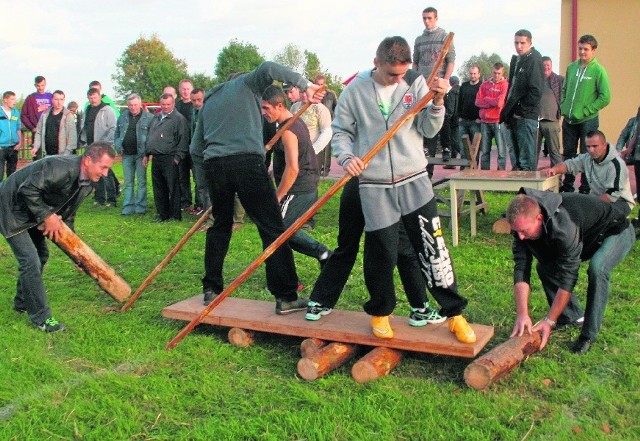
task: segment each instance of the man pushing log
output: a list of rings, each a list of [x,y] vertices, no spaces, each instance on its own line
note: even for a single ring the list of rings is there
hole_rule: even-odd
[[[41,160],[34,162],[14,173],[0,184],[0,231],[7,241],[18,262],[18,278],[16,295],[14,301],[14,310],[20,313],[27,312],[32,325],[45,332],[54,332],[64,329],[64,325],[54,318],[48,305],[42,276],[42,272],[49,255],[45,237],[57,241],[63,229],[63,222],[72,228],[76,211],[101,176],[106,176],[115,158],[115,152],[110,143],[96,142],[89,146],[83,156],[65,155],[49,156]]]

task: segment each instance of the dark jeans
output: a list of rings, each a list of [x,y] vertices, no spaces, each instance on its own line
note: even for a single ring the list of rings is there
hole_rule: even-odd
[[[313,192],[296,194],[289,194],[284,197],[280,203],[280,207],[285,228],[288,228],[306,212],[317,200],[317,191]],[[290,237],[288,242],[293,250],[302,254],[318,259],[328,250],[326,246],[308,235],[303,230],[299,230]]]
[[[191,158],[188,153],[180,162],[178,165],[179,173],[180,197],[180,208],[185,208],[192,205],[191,178],[190,175],[192,167],[192,163]]]
[[[14,302],[14,307],[19,310],[26,310],[32,323],[39,326],[47,319],[51,317],[51,312],[47,304],[47,299],[42,277],[42,271],[49,257],[49,253],[45,238],[41,231],[34,227],[6,239],[18,262],[18,277]]]
[[[444,240],[435,198],[432,198],[428,203],[409,214],[402,217],[400,222],[382,229],[365,233],[364,266],[365,283],[372,298],[364,306],[365,312],[374,316],[385,316],[392,313],[396,302],[393,273],[398,253],[398,234],[401,222],[404,226],[417,258],[428,288],[441,307],[440,315],[450,317],[461,314],[467,304],[467,300],[458,294],[456,280],[452,262]]]
[[[284,226],[274,189],[270,182],[263,158],[258,155],[245,154],[232,156],[213,158],[204,161],[209,193],[213,209],[214,225],[207,230],[204,262],[205,266],[205,274],[202,280],[204,290],[211,289],[216,293],[222,292],[224,285],[222,270],[225,257],[228,251],[232,230],[234,207],[234,199],[236,192],[247,213],[256,224],[262,241],[263,249],[273,243],[284,231]],[[266,261],[267,288],[275,297],[288,301],[297,300],[297,291],[298,279],[295,268],[292,251],[289,245],[285,243],[272,253]]]
[[[207,185],[206,180],[206,173],[204,167],[204,158],[197,155],[193,155],[191,156],[193,167],[193,173],[195,182],[196,196],[196,205],[197,205],[206,210],[211,206]]]
[[[161,220],[167,220],[172,218],[181,221],[179,177],[178,166],[174,161],[174,155],[153,155],[151,173],[154,198],[158,216]]]
[[[358,178],[353,178],[345,185],[340,199],[339,218],[338,246],[323,268],[310,296],[310,300],[331,308],[335,306],[346,284],[357,257],[361,237],[364,230],[365,223],[360,200]],[[397,264],[399,274],[408,299],[412,307],[422,307],[426,299],[426,285],[415,253],[408,239],[405,229],[401,226],[399,233]]]
[[[116,178],[114,173],[110,168],[106,177],[101,176],[99,180],[95,185],[95,189],[94,200],[98,203],[102,205],[109,203],[115,206],[117,202],[116,189]]]
[[[573,158],[578,155],[578,144],[580,144],[580,153],[586,153],[585,141],[587,133],[593,130],[597,130],[599,126],[599,116],[579,124],[570,124],[564,119],[562,126],[563,154],[565,160]],[[575,176],[570,173],[565,174],[561,189],[563,191],[574,191]],[[581,182],[579,188],[580,192],[589,193],[590,187],[584,172],[581,177]]]
[[[0,183],[3,179],[5,170],[5,163],[6,165],[6,178],[16,171],[18,160],[18,152],[11,147],[0,147]]]
[[[316,155],[319,169],[320,176],[328,176],[330,171],[331,165],[331,144],[329,143],[325,148]]]

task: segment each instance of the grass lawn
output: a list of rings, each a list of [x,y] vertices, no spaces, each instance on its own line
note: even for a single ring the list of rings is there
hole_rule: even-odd
[[[197,232],[129,310],[122,314],[101,312],[115,303],[53,245],[44,278],[54,316],[67,325],[66,331],[48,335],[29,326],[27,318],[12,311],[17,264],[6,242],[0,240],[0,318],[4,324],[0,345],[0,440],[432,440],[623,440],[640,439],[640,360],[638,246],[613,272],[610,300],[599,339],[585,356],[572,355],[567,348],[579,331],[575,329],[554,333],[548,346],[484,393],[466,387],[462,373],[471,360],[420,354],[409,355],[388,377],[363,385],[354,382],[350,373],[353,361],[315,382],[306,382],[296,375],[300,339],[261,334],[254,345],[242,350],[226,342],[226,329],[200,325],[171,352],[163,348],[187,323],[162,319],[161,308],[201,292],[204,234]],[[487,349],[509,338],[514,318],[510,237],[491,234],[491,224],[504,210],[511,196],[488,192],[489,214],[478,218],[478,236],[469,236],[469,218],[461,220],[461,246],[451,249],[461,293],[470,299],[466,314],[471,322],[495,326],[495,336]],[[121,217],[118,209],[95,208],[89,198],[80,209],[75,231],[135,289],[196,221],[187,214],[182,223],[153,224],[153,201],[146,216]],[[250,223],[234,234],[225,267],[227,283],[244,270],[262,250],[255,226]],[[332,248],[336,246],[338,196],[317,214],[318,225],[312,234]],[[359,310],[368,296],[363,281],[360,257],[338,306],[342,309]],[[256,299],[273,300],[265,288],[264,268],[260,268],[233,295]],[[308,295],[319,270],[314,260],[295,254],[298,271]],[[531,305],[532,319],[541,319],[548,309],[540,285],[534,282]],[[399,282],[397,316],[407,315],[409,308]],[[587,274],[583,265],[576,292],[584,303]],[[116,164],[115,173],[122,178],[121,166]],[[445,238],[450,245],[450,231],[447,227]]]

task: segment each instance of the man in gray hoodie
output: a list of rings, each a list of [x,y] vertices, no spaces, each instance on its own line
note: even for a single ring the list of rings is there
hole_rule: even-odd
[[[444,78],[434,81],[436,96],[430,105],[400,127],[384,148],[365,166],[361,159],[395,122],[401,118],[427,94],[429,89],[423,76],[411,69],[411,50],[406,40],[398,36],[385,38],[377,49],[373,70],[362,70],[343,92],[339,100],[333,124],[332,149],[339,163],[350,175],[359,177],[359,188],[365,221],[364,276],[371,298],[363,307],[371,317],[373,334],[380,338],[393,338],[393,333],[388,318],[396,304],[393,276],[398,254],[398,234],[401,221],[418,258],[429,289],[442,308],[439,314],[449,316],[449,328],[463,343],[473,343],[477,339],[474,332],[461,314],[467,303],[466,299],[458,294],[453,265],[444,241],[433,190],[426,169],[427,161],[422,152],[422,136],[431,137],[441,128],[444,117],[444,96],[449,84]]]

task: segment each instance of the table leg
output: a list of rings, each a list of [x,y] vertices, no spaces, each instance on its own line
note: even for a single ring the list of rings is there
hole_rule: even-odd
[[[471,232],[471,236],[475,236],[477,233],[477,227],[476,204],[476,194],[475,190],[470,190],[471,197],[470,198],[470,212]]]
[[[452,240],[452,246],[458,246],[458,209],[457,188],[454,180],[450,180],[450,200],[451,218]]]

